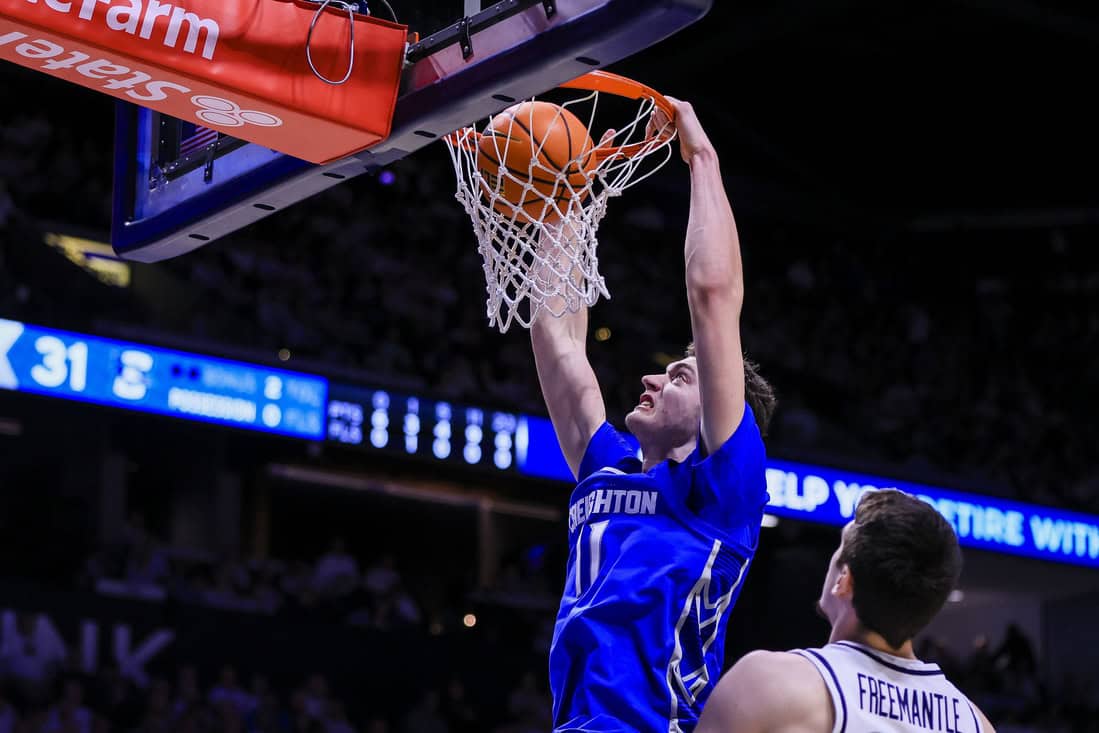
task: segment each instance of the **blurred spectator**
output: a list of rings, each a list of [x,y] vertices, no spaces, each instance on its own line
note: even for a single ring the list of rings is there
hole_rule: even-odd
[[[266,691],[260,696],[258,706],[245,716],[244,726],[246,733],[292,733],[291,721],[288,713],[280,708],[278,699],[272,691]]]
[[[302,702],[306,713],[311,719],[322,720],[332,700],[328,680],[323,674],[313,673],[307,680],[304,688]]]
[[[980,689],[992,689],[995,684],[995,673],[989,639],[985,634],[979,634],[974,638],[970,655],[966,663],[966,668],[964,672],[964,678],[970,686]]]
[[[320,728],[318,719],[310,711],[306,701],[307,697],[305,690],[300,688],[293,691],[290,700],[290,725],[293,733],[312,733],[314,727]]]
[[[23,705],[38,708],[45,704],[67,660],[65,646],[47,617],[42,614],[4,612],[0,617],[3,626],[0,641],[0,675],[10,682],[10,688]]]
[[[95,722],[95,717],[92,711],[84,705],[84,691],[82,683],[76,679],[68,679],[64,682],[62,698],[49,708],[42,727],[42,733],[92,733]]]
[[[126,731],[133,730],[139,725],[144,708],[142,699],[139,692],[127,677],[123,675],[117,665],[107,664],[97,679],[97,698],[99,702],[99,709],[103,717],[110,722],[115,728]],[[180,715],[177,709],[174,714]]]
[[[236,667],[230,664],[225,664],[221,669],[218,682],[211,690],[208,697],[210,704],[215,708],[223,711],[227,708],[233,710],[236,716],[242,717],[253,710],[257,703],[256,697],[240,686]]]
[[[167,578],[169,571],[168,560],[158,540],[145,526],[142,515],[134,514],[128,527],[125,542],[125,563],[123,573],[123,579],[135,585],[155,585],[163,583]]]
[[[389,594],[400,581],[400,576],[395,567],[395,560],[392,553],[386,552],[379,557],[377,561],[368,567],[364,574],[363,581],[366,588],[376,599]]]
[[[333,700],[327,704],[323,722],[324,722],[325,733],[357,733],[357,731],[348,718],[345,706],[341,701]]]
[[[299,559],[291,563],[289,569],[280,579],[279,587],[285,596],[299,598],[314,591],[312,583],[313,571],[305,561]]]
[[[167,681],[160,679],[156,679],[151,682],[147,698],[145,711],[137,733],[172,733],[175,726],[175,715],[173,710],[171,685]]]
[[[1009,710],[1017,717],[1031,716],[1043,702],[1044,690],[1039,678],[1037,660],[1031,642],[1017,625],[1011,623],[1006,630],[1004,639],[989,660],[994,677],[993,687],[998,703],[998,709],[1002,712]]]
[[[328,551],[320,557],[314,570],[313,581],[314,590],[321,598],[336,598],[348,595],[359,583],[359,570],[357,561],[348,551],[343,537],[335,537],[331,541]]]
[[[173,708],[173,714],[178,718],[182,717],[188,710],[192,710],[202,705],[203,698],[199,683],[197,668],[191,664],[185,664],[178,667]]]
[[[3,689],[0,687],[0,733],[15,733],[19,722],[19,714],[15,708],[8,699]]]
[[[402,583],[398,583],[385,595],[377,599],[372,624],[375,628],[384,629],[405,628],[418,625],[422,622],[422,614],[418,605],[415,600],[408,592]]]

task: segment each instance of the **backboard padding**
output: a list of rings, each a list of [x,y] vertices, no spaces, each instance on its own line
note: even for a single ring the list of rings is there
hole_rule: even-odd
[[[149,187],[156,174],[150,149],[154,120],[150,111],[120,102],[116,126],[115,195],[111,243],[120,257],[148,263],[180,256],[354,176],[377,169],[413,153],[453,131],[505,108],[515,101],[537,95],[590,71],[612,64],[641,51],[700,19],[710,8],[712,0],[558,0],[549,18],[542,1],[516,12],[517,1],[496,3],[469,20],[471,55],[464,55],[457,24],[422,39],[408,50],[411,63],[404,70],[389,137],[370,148],[340,161],[319,167],[285,155],[252,155],[262,164],[247,167],[248,145],[214,160],[208,182],[196,183],[197,176],[158,183],[158,190]],[[150,197],[171,200],[169,205],[150,206]]]

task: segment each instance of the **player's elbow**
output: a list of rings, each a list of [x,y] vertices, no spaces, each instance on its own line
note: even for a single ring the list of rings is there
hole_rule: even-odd
[[[689,296],[699,301],[713,299],[741,302],[743,298],[743,279],[734,262],[711,262],[689,262],[686,271],[686,285]]]
[[[586,350],[586,336],[584,325],[573,322],[573,319],[564,318],[540,317],[530,327],[531,341],[536,357],[541,356],[547,358],[569,358],[577,354],[584,354]]]
[[[723,316],[732,315],[739,315],[744,299],[743,284],[740,279],[719,273],[706,273],[687,278],[687,294],[692,313],[697,316],[709,311]]]

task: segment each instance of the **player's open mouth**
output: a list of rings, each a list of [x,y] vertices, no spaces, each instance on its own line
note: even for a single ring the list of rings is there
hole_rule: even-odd
[[[654,407],[654,403],[652,397],[644,393],[640,398],[639,403],[637,407],[639,409],[651,409]]]

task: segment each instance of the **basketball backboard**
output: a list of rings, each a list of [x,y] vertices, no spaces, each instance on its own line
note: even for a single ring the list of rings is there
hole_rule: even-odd
[[[117,104],[112,245],[121,258],[150,263],[182,255],[354,176],[379,169],[509,105],[633,55],[694,23],[708,12],[713,0],[504,0],[465,17],[457,7],[454,22],[408,45],[389,137],[366,150],[325,165],[315,165],[187,121],[179,120],[122,101]],[[425,29],[408,26],[411,33],[422,34]]]

